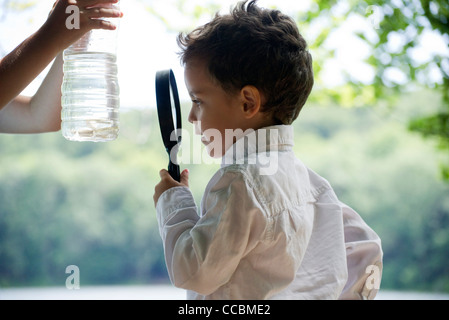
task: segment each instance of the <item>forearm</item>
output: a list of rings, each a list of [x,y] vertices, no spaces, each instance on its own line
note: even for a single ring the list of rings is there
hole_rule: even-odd
[[[63,79],[63,58],[61,52],[56,58],[50,70],[36,93],[31,100],[31,112],[36,123],[35,132],[44,132],[59,131],[61,126],[61,87]]]
[[[180,234],[193,228],[199,218],[194,200],[188,188],[172,188],[163,194],[158,202],[156,208],[160,234],[163,241],[166,255],[167,265],[170,268],[175,245]]]
[[[39,75],[55,57],[58,53],[58,49],[46,35],[45,30],[42,28],[24,41],[14,50],[0,61],[0,110],[4,107],[23,91],[33,79]]]
[[[80,8],[80,27],[73,29],[67,29],[66,24],[67,15],[66,10],[67,6],[72,3],[67,0],[58,0],[55,4],[47,20],[38,31],[30,36],[8,55],[0,60],[0,111],[22,92],[35,77],[39,75],[54,58],[64,49],[76,41],[87,32],[93,29],[115,30],[115,26],[111,22],[102,20],[102,18],[118,18],[122,17],[122,13],[118,10],[107,6],[118,2],[118,0],[104,0],[100,1],[106,8],[91,7],[99,2],[98,1],[90,0],[77,1]]]
[[[249,233],[252,228],[254,219],[261,216],[257,210],[252,210],[252,203],[240,201],[241,189],[232,184],[222,192],[217,192],[205,201],[212,205],[200,219],[193,198],[188,188],[173,188],[162,194],[157,205],[157,214],[161,236],[163,240],[167,267],[172,283],[177,287],[197,292],[202,295],[210,295],[228,282],[241,260],[247,254],[246,250],[255,244],[249,242]]]

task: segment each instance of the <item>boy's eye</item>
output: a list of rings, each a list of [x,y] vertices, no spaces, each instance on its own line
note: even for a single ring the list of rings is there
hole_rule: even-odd
[[[198,100],[192,100],[193,103],[197,105],[200,105],[202,103]]]

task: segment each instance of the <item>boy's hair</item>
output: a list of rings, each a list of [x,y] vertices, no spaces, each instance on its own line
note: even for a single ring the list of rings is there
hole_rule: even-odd
[[[245,85],[253,85],[263,93],[266,100],[261,111],[271,114],[274,124],[290,124],[297,118],[311,91],[314,83],[311,54],[306,50],[307,44],[301,35],[295,22],[289,17],[276,10],[262,9],[256,5],[257,0],[251,1],[247,0],[238,3],[229,15],[221,15],[217,13],[212,21],[186,35],[181,33],[178,37],[178,44],[182,50],[180,56],[183,64],[198,58],[204,60],[213,79],[217,80],[225,91],[229,92],[240,91]]]

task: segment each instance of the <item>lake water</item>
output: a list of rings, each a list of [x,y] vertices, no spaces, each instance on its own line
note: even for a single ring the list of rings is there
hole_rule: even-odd
[[[173,287],[168,285],[153,285],[151,286],[109,286],[87,287],[82,287],[78,290],[69,290],[64,287],[34,288],[0,288],[0,300],[185,300],[185,291]],[[449,300],[449,294],[428,293],[385,291],[380,291],[375,300]]]

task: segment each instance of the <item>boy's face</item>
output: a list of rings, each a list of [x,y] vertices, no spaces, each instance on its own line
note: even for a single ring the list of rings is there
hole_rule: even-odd
[[[185,70],[185,82],[192,101],[192,107],[188,118],[189,122],[193,123],[195,128],[195,133],[201,135],[201,139],[211,157],[218,158],[222,157],[230,146],[234,143],[233,139],[226,139],[226,130],[247,129],[242,126],[244,123],[241,112],[242,101],[238,92],[232,95],[223,90],[221,86],[214,81],[209,74],[204,62],[198,60],[194,60],[186,63]]]

